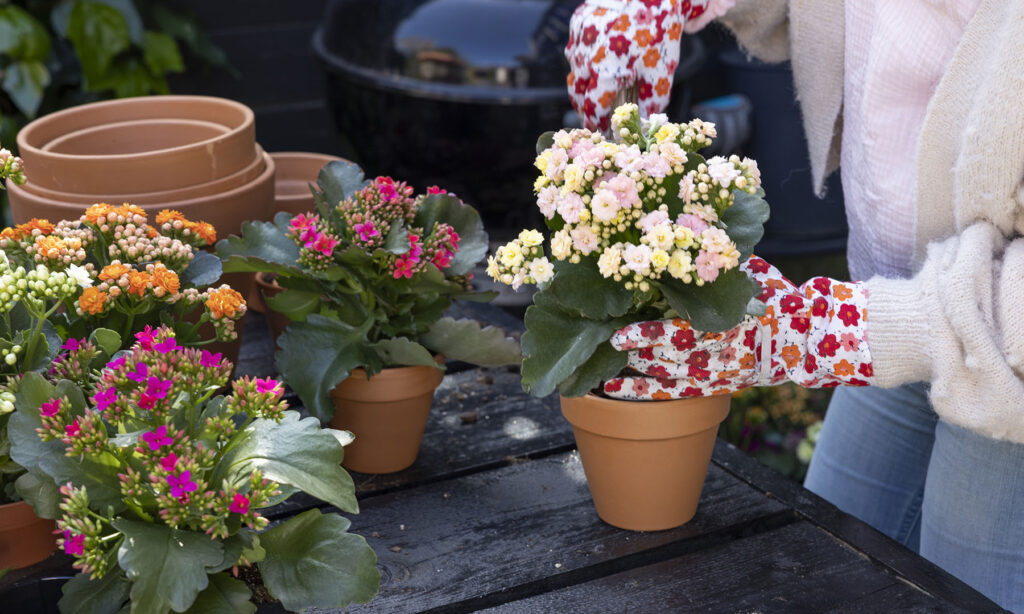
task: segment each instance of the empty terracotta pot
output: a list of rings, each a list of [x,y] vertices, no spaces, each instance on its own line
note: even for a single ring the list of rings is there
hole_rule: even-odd
[[[162,204],[225,192],[250,182],[262,173],[266,167],[265,155],[260,145],[255,145],[253,158],[249,165],[237,172],[219,179],[191,186],[171,190],[133,194],[119,193],[88,195],[81,195],[52,190],[40,186],[30,181],[20,186],[30,192],[51,200],[66,202],[73,202],[84,199],[88,200],[91,204],[95,202],[104,202],[118,204],[127,202],[141,206],[149,204]]]
[[[42,149],[49,153],[79,156],[114,155],[149,152],[185,146],[221,136],[230,130],[225,126],[207,121],[174,119],[147,119],[106,124],[86,128],[61,136],[46,144]]]
[[[633,402],[588,395],[583,397],[561,397],[562,412],[572,426],[581,460],[598,515],[603,521],[620,528],[636,531],[664,530],[686,524],[695,514],[713,450],[718,426],[728,416],[730,395],[663,401]]]
[[[0,570],[7,568],[19,568],[34,564],[50,556],[56,549],[55,537],[53,533],[55,525],[53,520],[42,519],[36,516],[32,507],[24,502],[16,502],[0,506]]]
[[[355,441],[345,447],[343,466],[356,472],[372,474],[397,472],[407,468],[415,462],[427,421],[435,390],[443,379],[444,371],[428,366],[387,368],[369,379],[363,369],[356,369],[330,393],[337,411],[330,423],[331,428],[351,431],[355,436]],[[443,365],[443,357],[437,357],[438,363]]]
[[[189,219],[213,223],[219,237],[240,233],[241,223],[247,220],[269,220],[273,212],[273,205],[275,165],[272,159],[264,153],[265,167],[259,175],[247,183],[226,191],[184,200],[138,205],[152,215],[162,209],[178,210]],[[17,186],[8,180],[7,184],[12,216],[16,223],[23,223],[34,217],[48,219],[55,224],[58,220],[79,218],[87,207],[97,201],[88,195],[82,195],[73,200],[63,201],[42,197],[23,186]]]
[[[276,211],[286,211],[293,214],[305,213],[313,209],[315,204],[309,185],[316,182],[320,169],[329,162],[342,160],[342,158],[325,154],[302,152],[275,152],[270,154],[274,159],[278,169],[275,184],[275,203]]]
[[[98,102],[74,107],[44,116],[29,123],[18,133],[17,141],[29,180],[44,188],[71,193],[88,194],[119,193],[142,193],[174,189],[215,180],[239,171],[251,162],[255,140],[253,111],[244,105],[227,99],[198,96],[147,96]],[[185,120],[203,122],[223,126],[224,133],[199,132],[192,135],[200,140],[183,144],[160,128],[155,143],[151,143],[146,129],[126,130],[104,126],[144,120]],[[79,152],[103,151],[108,153],[84,154],[60,153],[61,148]],[[117,133],[120,152],[113,148],[109,136]],[[104,146],[88,144],[90,135],[103,141]]]

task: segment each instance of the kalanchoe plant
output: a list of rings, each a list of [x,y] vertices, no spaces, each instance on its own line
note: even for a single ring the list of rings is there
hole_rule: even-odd
[[[352,479],[339,465],[350,434],[321,428],[314,418],[303,419],[282,400],[283,386],[273,379],[241,379],[233,382],[231,396],[212,396],[228,382],[232,364],[204,349],[181,347],[168,327],[139,332],[130,351],[121,353],[91,378],[84,367],[88,344],[72,347],[56,371],[71,377],[53,383],[36,373],[19,380],[10,428],[15,460],[59,486],[58,544],[82,572],[65,585],[61,610],[113,614],[130,601],[132,613],[255,611],[247,585],[237,578],[240,568],[256,567],[264,588],[290,610],[299,611],[309,607],[338,607],[371,599],[380,584],[375,555],[362,537],[346,532],[350,522],[339,515],[311,510],[270,528],[262,511],[299,489],[351,514],[358,511]],[[41,488],[38,499],[55,496]],[[37,502],[37,509],[53,503]]]
[[[685,124],[669,123],[663,114],[642,121],[635,103],[618,107],[612,117],[614,141],[584,129],[543,134],[538,143],[537,203],[551,233],[549,245],[553,263],[544,255],[542,233],[528,229],[489,258],[488,273],[496,280],[515,287],[530,282],[540,286],[524,319],[522,387],[540,397],[557,389],[565,396],[582,396],[626,368],[626,353],[616,351],[607,341],[617,329],[634,322],[682,316],[700,331],[722,331],[737,325],[747,312],[764,314],[758,287],[739,269],[761,237],[768,212],[755,161],[736,157],[704,159],[697,151],[711,143],[715,125],[697,119]]]
[[[425,195],[413,196],[412,187],[383,176],[367,182],[358,166],[345,162],[331,162],[321,170],[314,193],[318,211],[295,216],[279,212],[273,223],[251,222],[244,224],[242,235],[221,241],[217,247],[226,271],[261,271],[271,273],[285,290],[267,301],[270,308],[287,315],[291,322],[280,339],[276,362],[279,371],[313,414],[325,421],[335,413],[328,393],[354,369],[361,367],[371,376],[387,366],[425,365],[439,368],[435,354],[486,366],[519,362],[519,346],[498,329],[480,327],[476,322],[442,317],[454,299],[489,300],[493,295],[470,291],[471,270],[486,254],[487,238],[477,211],[443,190],[431,187]]]
[[[235,339],[234,324],[247,310],[240,294],[226,285],[211,287],[221,276],[220,259],[199,249],[216,241],[215,229],[208,223],[190,221],[176,211],[164,210],[155,215],[155,225],[149,225],[145,211],[133,205],[112,206],[100,203],[87,208],[79,220],[51,223],[40,218],[0,231],[0,249],[5,256],[0,271],[6,281],[0,288],[0,307],[18,303],[29,289],[42,283],[55,288],[49,298],[55,299],[45,314],[64,338],[81,337],[100,327],[115,330],[127,341],[146,326],[172,325],[180,342],[190,346]],[[213,324],[214,337],[203,338],[201,328],[207,321]],[[190,321],[186,316],[202,307],[202,313]]]

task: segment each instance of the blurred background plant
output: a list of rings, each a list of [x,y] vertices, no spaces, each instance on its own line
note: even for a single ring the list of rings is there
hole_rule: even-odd
[[[167,75],[186,70],[186,62],[204,67],[219,67],[232,71],[223,52],[209,40],[189,13],[153,0],[0,0],[0,142],[18,154],[14,138],[21,127],[36,117],[66,107],[107,98],[169,93]],[[5,227],[11,223],[5,195],[0,192],[0,220]]]

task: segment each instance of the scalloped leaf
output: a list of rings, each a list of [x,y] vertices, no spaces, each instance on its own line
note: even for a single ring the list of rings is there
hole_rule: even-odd
[[[420,341],[431,350],[448,358],[483,366],[498,366],[519,363],[522,359],[522,352],[520,346],[514,339],[507,337],[503,330],[490,326],[482,328],[479,323],[473,320],[443,317],[434,324],[428,332],[420,337]]]
[[[444,364],[438,364],[429,350],[420,344],[403,337],[398,337],[380,340],[372,346],[385,366],[429,366],[444,370]]]
[[[625,289],[622,284],[601,275],[592,258],[578,264],[574,264],[567,261],[560,261],[555,264],[556,274],[544,291],[547,296],[554,300],[565,309],[578,311],[586,318],[598,320],[625,315],[633,306],[633,293]]]
[[[628,353],[615,350],[608,342],[599,345],[591,357],[559,386],[559,392],[562,396],[571,397],[584,396],[603,382],[616,376],[627,366],[628,358]]]
[[[764,225],[769,219],[770,211],[768,203],[762,197],[738,190],[733,190],[734,201],[733,205],[724,211],[720,220],[725,224],[729,237],[735,242],[740,253],[740,263],[745,262],[751,255],[755,246],[762,239],[764,232]]]
[[[286,275],[302,274],[298,264],[300,249],[278,226],[270,222],[251,221],[242,223],[242,236],[233,235],[218,242],[216,246],[217,255],[222,259],[224,272],[256,272],[263,271]]]
[[[211,285],[219,280],[223,271],[223,267],[220,258],[208,252],[199,250],[195,253],[193,258],[189,265],[182,274],[182,280],[187,283],[195,287],[200,288]]]
[[[472,206],[464,203],[456,197],[446,194],[435,194],[424,197],[415,216],[414,225],[423,228],[425,233],[430,233],[437,222],[447,223],[459,234],[458,249],[449,266],[443,270],[446,275],[455,276],[466,274],[485,257],[488,249],[488,237],[479,214]]]
[[[761,293],[761,288],[740,269],[736,268],[719,275],[715,282],[699,286],[679,282],[675,280],[663,280],[656,283],[673,309],[690,322],[695,329],[706,332],[721,332],[732,328],[738,324],[746,314],[750,300]]]

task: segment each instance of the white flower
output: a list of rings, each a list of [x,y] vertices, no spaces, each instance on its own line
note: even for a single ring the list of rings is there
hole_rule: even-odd
[[[68,276],[82,288],[92,287],[94,281],[86,268],[73,264],[71,264],[66,270]]]
[[[523,284],[526,280],[527,272],[524,268],[515,273],[514,277],[512,279],[510,284],[513,290],[518,290]]]
[[[520,245],[515,242],[511,242],[498,249],[497,256],[503,266],[510,268],[518,266],[521,264],[524,258]]]
[[[741,173],[734,163],[717,155],[707,161],[708,173],[712,178],[718,181],[719,185],[727,189],[732,183]]]
[[[570,163],[565,168],[563,172],[563,191],[574,192],[578,192],[581,187],[584,180],[584,169],[580,166],[574,163]]]
[[[717,254],[728,252],[735,248],[735,245],[724,230],[714,226],[710,226],[700,234],[701,248],[709,252]]]
[[[651,268],[657,273],[661,273],[667,266],[670,261],[670,256],[664,249],[656,248],[652,250],[651,261]]]
[[[554,145],[563,149],[569,149],[572,145],[572,137],[564,130],[559,130],[553,134],[553,141]]]
[[[659,224],[668,223],[669,218],[666,211],[658,209],[643,216],[639,221],[639,226],[645,233],[650,231]]]
[[[690,203],[694,195],[694,184],[692,178],[692,172],[681,179],[679,186],[679,198],[686,204]]]
[[[555,208],[555,201],[558,195],[558,187],[548,185],[539,191],[537,201],[537,206],[546,219],[550,219],[554,216]]]
[[[539,284],[544,283],[550,280],[553,275],[553,267],[546,257],[542,257],[532,260],[529,264],[529,275]]]
[[[613,160],[616,166],[626,174],[642,170],[644,165],[644,160],[641,152],[638,146],[634,145],[622,149],[614,155]]]
[[[615,193],[607,189],[601,189],[595,194],[591,200],[590,207],[595,218],[604,222],[608,222],[615,218],[620,209],[619,203]]]
[[[650,272],[650,267],[652,252],[651,248],[646,245],[629,244],[626,248],[623,255],[625,266],[636,273],[644,275]]]
[[[544,172],[547,177],[554,181],[561,180],[568,161],[568,154],[564,149],[558,148],[546,150],[550,152]]]
[[[603,277],[609,278],[618,273],[621,265],[622,253],[618,247],[613,246],[606,249],[601,255],[598,260],[598,268]]]
[[[531,230],[524,230],[520,232],[518,238],[522,243],[522,244],[528,247],[534,247],[543,244],[543,236],[539,231],[530,229]]]
[[[658,248],[663,250],[667,250],[674,247],[676,237],[673,228],[667,223],[662,223],[652,228],[648,233],[643,236],[647,244],[653,248]]]
[[[666,114],[660,113],[655,113],[650,115],[646,122],[648,130],[655,131],[668,122],[668,118]]]
[[[570,224],[577,224],[580,220],[580,214],[584,211],[585,207],[581,197],[575,193],[570,193],[563,196],[559,201],[557,205],[557,211],[564,221]]]
[[[563,228],[552,235],[551,244],[551,248],[552,256],[558,260],[564,260],[570,256],[572,245],[572,240],[567,230]]]
[[[661,143],[658,150],[661,156],[672,166],[685,164],[688,159],[686,152],[675,141]]]
[[[668,272],[672,277],[686,281],[691,277],[690,273],[693,269],[692,258],[689,252],[684,250],[675,250],[671,256],[667,268]]]
[[[675,124],[667,123],[660,127],[657,131],[654,136],[656,140],[659,144],[676,140],[679,134],[679,127]]]
[[[756,186],[761,186],[761,174],[756,160],[748,157],[743,157],[742,164],[750,174]]]
[[[599,242],[597,235],[593,232],[589,226],[578,226],[570,232],[573,242],[573,247],[584,255],[588,255],[597,249]]]

